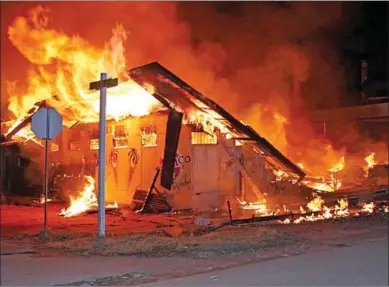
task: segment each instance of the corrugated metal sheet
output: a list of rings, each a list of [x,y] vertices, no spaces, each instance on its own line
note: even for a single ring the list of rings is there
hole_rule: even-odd
[[[208,210],[218,206],[220,197],[219,188],[220,164],[219,154],[216,145],[194,145],[192,151],[193,156],[192,179],[193,185],[192,194],[192,198],[195,208],[199,210]]]
[[[130,77],[140,85],[151,84],[156,90],[155,95],[158,100],[162,98],[166,101],[173,107],[177,106],[184,110],[198,110],[212,115],[216,119],[223,123],[235,137],[248,138],[254,140],[256,147],[267,159],[274,166],[288,171],[302,178],[306,175],[298,166],[293,163],[264,138],[260,136],[257,132],[250,127],[242,123],[217,104],[190,86],[165,68],[157,62],[154,62],[149,64],[132,69],[129,72]]]

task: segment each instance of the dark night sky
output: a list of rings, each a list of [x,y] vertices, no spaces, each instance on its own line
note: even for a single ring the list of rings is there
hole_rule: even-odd
[[[388,60],[389,24],[388,16],[389,6],[389,2],[381,1],[366,1],[362,2],[358,2],[344,3],[344,14],[349,16],[350,37],[355,39],[355,44],[349,42],[350,38],[343,38],[339,40],[339,50],[343,52],[344,57],[350,57],[353,61],[368,60],[370,67],[369,75],[373,78],[382,81],[386,81],[388,77],[388,68],[389,64]],[[239,16],[240,7],[244,4],[241,2],[221,2],[217,4],[219,11]],[[288,2],[278,1],[273,4],[284,7],[288,7]],[[360,72],[358,68],[357,75],[355,81],[359,81]]]
[[[344,26],[346,31],[340,32],[335,38],[337,51],[341,57],[340,62],[344,66],[346,71],[345,76],[347,83],[349,93],[354,95],[354,101],[349,97],[345,97],[343,104],[347,105],[354,104],[358,104],[360,100],[360,92],[359,94],[361,76],[360,65],[360,60],[367,60],[369,65],[369,81],[387,81],[389,61],[388,56],[388,42],[389,28],[388,14],[389,6],[388,2],[368,1],[363,2],[343,2],[343,17],[347,23]],[[238,18],[242,16],[243,6],[250,5],[254,6],[258,4],[254,2],[248,4],[243,2],[215,2],[218,12],[232,15]],[[279,1],[270,3],[270,5],[279,6],[287,9],[291,6],[290,2]],[[332,34],[337,31],[332,30],[328,33]],[[389,94],[387,90],[385,95]]]
[[[366,56],[375,70],[370,71],[371,74],[381,80],[387,80],[388,74],[388,36],[389,32],[388,28],[389,24],[388,19],[388,12],[389,6],[388,2],[363,2],[362,7],[363,22],[361,26],[361,30],[366,42]]]

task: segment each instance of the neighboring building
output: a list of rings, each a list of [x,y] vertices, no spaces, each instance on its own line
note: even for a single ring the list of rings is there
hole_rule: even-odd
[[[34,178],[33,172],[34,172],[37,162],[33,162],[31,158],[21,151],[26,148],[39,154],[44,150],[34,144],[23,146],[15,142],[11,142],[6,145],[2,145],[0,149],[0,177],[1,181],[0,188],[1,194],[5,196],[11,193],[19,195],[33,195],[38,196],[41,192],[40,186]],[[33,155],[34,159],[38,160],[39,156]]]

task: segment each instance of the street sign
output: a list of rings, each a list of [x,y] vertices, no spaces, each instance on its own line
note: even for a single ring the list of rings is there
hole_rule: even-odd
[[[90,84],[90,90],[99,90],[104,87],[107,88],[113,87],[118,85],[118,78],[111,78],[107,79],[89,83]]]
[[[63,121],[62,117],[54,108],[48,107],[42,107],[31,117],[31,128],[35,135],[40,139],[45,141],[45,163],[44,186],[44,199],[45,197],[44,206],[44,232],[47,236],[47,218],[48,186],[48,141],[55,138],[62,130],[62,125]]]
[[[39,139],[44,140],[50,140],[55,138],[62,130],[62,124],[63,122],[62,117],[54,108],[48,107],[42,107],[32,116],[31,123],[31,128],[34,133]]]

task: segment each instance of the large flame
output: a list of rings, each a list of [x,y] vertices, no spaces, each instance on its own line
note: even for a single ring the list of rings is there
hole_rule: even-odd
[[[63,208],[59,215],[66,217],[70,217],[78,215],[98,206],[97,198],[94,192],[95,186],[95,179],[91,176],[85,176],[86,183],[82,191],[78,197],[70,197],[70,204],[68,208]],[[105,208],[118,208],[117,202],[115,202],[105,206]]]
[[[24,117],[34,104],[44,100],[59,111],[64,118],[64,125],[70,125],[76,121],[93,122],[98,120],[99,106],[99,91],[89,91],[89,82],[100,80],[100,72],[106,72],[109,77],[119,77],[119,85],[108,90],[107,103],[107,117],[117,120],[125,116],[141,116],[146,115],[159,106],[159,102],[150,94],[153,90],[147,91],[133,81],[129,79],[126,73],[126,67],[124,43],[127,37],[127,33],[121,25],[117,25],[112,31],[113,35],[103,49],[95,47],[77,35],[70,36],[52,29],[47,28],[48,22],[47,11],[40,6],[30,11],[29,17],[18,17],[9,28],[8,32],[9,38],[13,44],[34,66],[28,73],[28,84],[26,89],[17,89],[16,83],[8,83],[8,91],[10,98],[8,107],[17,119]],[[28,137],[25,131],[20,131],[18,136]]]
[[[83,213],[88,210],[94,207],[97,207],[98,205],[96,196],[94,192],[95,185],[95,181],[93,177],[89,176],[85,176],[86,184],[84,188],[79,197],[75,198],[71,197],[70,200],[70,206],[67,208],[62,209],[60,215],[67,217],[69,217],[77,215]]]
[[[49,23],[46,10],[39,6],[31,11],[28,17],[18,17],[9,28],[8,35],[11,42],[29,61],[33,65],[28,74],[26,89],[18,89],[16,83],[8,83],[7,89],[10,96],[9,109],[15,116],[14,127],[18,124],[35,103],[43,101],[56,108],[63,116],[65,125],[72,125],[75,121],[92,122],[98,121],[99,109],[99,91],[89,91],[89,83],[98,80],[101,72],[106,72],[109,77],[119,77],[119,86],[108,89],[107,106],[107,117],[117,120],[130,115],[135,116],[146,115],[160,107],[160,103],[152,96],[154,92],[153,87],[145,89],[128,78],[126,71],[125,51],[124,44],[127,38],[127,33],[122,25],[117,25],[112,31],[112,36],[103,48],[95,47],[77,35],[70,36],[56,30],[48,28]],[[274,145],[287,155],[287,142],[284,127],[288,122],[287,118],[273,109],[260,106],[253,107],[257,116],[252,119],[257,122],[259,132],[264,133]],[[329,145],[325,151],[325,158],[330,158],[318,173],[315,169],[314,178],[321,182],[313,182],[305,181],[302,183],[317,190],[330,192],[338,190],[342,184],[336,174],[345,168],[345,156],[334,152],[333,148]],[[209,109],[207,112],[192,112],[187,114],[186,123],[200,125],[206,133],[214,134],[216,129],[229,138],[234,136],[231,131],[218,120],[221,116]],[[65,216],[73,216],[97,205],[97,201],[94,192],[94,185],[93,178],[89,178],[84,191],[79,198],[72,198],[70,207],[60,213]],[[329,209],[320,198],[316,198],[306,207],[312,211],[322,210],[325,217],[342,214],[347,209],[344,202],[340,201],[335,209]],[[249,204],[241,202],[245,209],[253,209],[262,214],[268,212],[265,204],[260,202]],[[34,134],[28,129],[20,130],[17,135],[28,140],[34,140]],[[291,176],[284,170],[273,170],[278,181]],[[311,170],[310,162],[302,157],[303,163],[297,164],[307,172]],[[370,169],[375,163],[375,154],[373,153],[365,159]],[[264,122],[264,118],[271,118],[272,125]],[[235,144],[243,144],[237,140]]]

